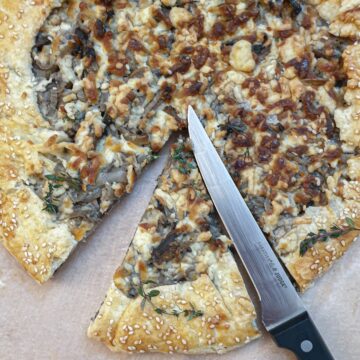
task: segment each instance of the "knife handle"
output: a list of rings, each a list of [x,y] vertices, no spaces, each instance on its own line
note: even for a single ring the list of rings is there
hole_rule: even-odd
[[[274,328],[270,332],[278,346],[284,348],[291,350],[300,360],[334,360],[334,359],[308,313],[306,312]]]

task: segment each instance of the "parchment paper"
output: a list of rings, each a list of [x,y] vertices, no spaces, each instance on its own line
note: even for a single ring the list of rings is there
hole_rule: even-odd
[[[69,259],[59,270],[51,281],[41,286],[37,284],[22,270],[14,259],[0,245],[0,360],[62,360],[129,359],[130,355],[126,354],[112,353],[103,345],[87,338],[86,332],[90,319],[99,307],[112,278],[113,273],[122,260],[139,221],[148,203],[156,183],[156,179],[166,160],[166,149],[160,159],[141,176],[132,194],[121,200],[86,243],[81,243]],[[337,360],[360,360],[360,354],[360,261],[360,243],[355,243],[344,257],[307,292],[302,297]],[[264,331],[263,337],[239,349],[223,355],[196,356],[195,359],[252,360],[290,360],[295,358],[290,352],[276,347],[269,336]],[[150,354],[131,355],[134,360],[170,359],[170,355]],[[190,356],[172,355],[173,360],[190,359]],[[254,301],[258,303],[250,283],[248,287]]]

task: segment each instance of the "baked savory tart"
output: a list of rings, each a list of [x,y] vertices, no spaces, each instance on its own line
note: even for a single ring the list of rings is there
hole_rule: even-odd
[[[85,238],[118,197],[131,191],[136,178],[162,147],[172,132],[187,126],[185,117],[188,104],[193,105],[262,228],[300,288],[304,289],[342,255],[358,234],[359,202],[359,87],[358,2],[333,0],[325,1],[183,1],[179,0],[135,1],[116,0],[20,1],[0,0],[0,152],[0,231],[2,243],[37,281],[45,282],[67,257],[79,241]]]
[[[231,241],[223,232],[194,160],[189,144],[180,139],[172,148],[170,162],[160,177],[153,196],[142,218],[123,262],[114,275],[113,281],[104,301],[88,329],[88,335],[103,342],[113,351],[141,352],[196,353],[216,352],[221,353],[242,345],[259,336],[255,322],[256,314],[230,249]]]

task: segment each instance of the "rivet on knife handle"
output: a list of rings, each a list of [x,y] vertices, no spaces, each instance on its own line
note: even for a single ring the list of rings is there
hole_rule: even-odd
[[[280,348],[281,347],[285,348],[295,353],[299,360],[334,360],[334,358],[331,354],[313,322],[307,312],[306,312],[293,319],[269,331]]]

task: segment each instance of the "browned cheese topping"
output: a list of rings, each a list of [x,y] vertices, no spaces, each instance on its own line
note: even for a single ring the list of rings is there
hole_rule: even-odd
[[[330,226],[326,211],[336,212],[336,221],[341,223],[349,216],[356,217],[359,209],[353,204],[349,207],[335,205],[344,200],[347,187],[357,185],[357,177],[349,173],[348,165],[358,156],[359,131],[346,113],[354,91],[345,93],[350,72],[355,90],[358,83],[352,72],[352,45],[357,34],[350,31],[339,38],[338,21],[351,21],[343,16],[333,24],[335,9],[325,2],[273,1],[106,1],[66,1],[61,7],[54,9],[38,33],[32,53],[34,75],[37,81],[37,94],[40,111],[54,129],[63,134],[62,151],[52,155],[49,160],[56,163],[51,174],[56,177],[44,179],[43,189],[36,189],[44,199],[47,210],[69,220],[70,227],[83,230],[76,235],[81,238],[119,196],[132,190],[135,179],[167,141],[171,133],[185,127],[187,105],[192,104],[202,119],[205,127],[260,225],[283,257],[299,252],[300,240],[309,232]],[[158,250],[153,255],[154,262],[160,263],[169,255]],[[305,225],[295,240],[286,236],[299,226]],[[185,245],[176,248],[175,258],[187,250]],[[168,240],[171,249],[171,233]]]

